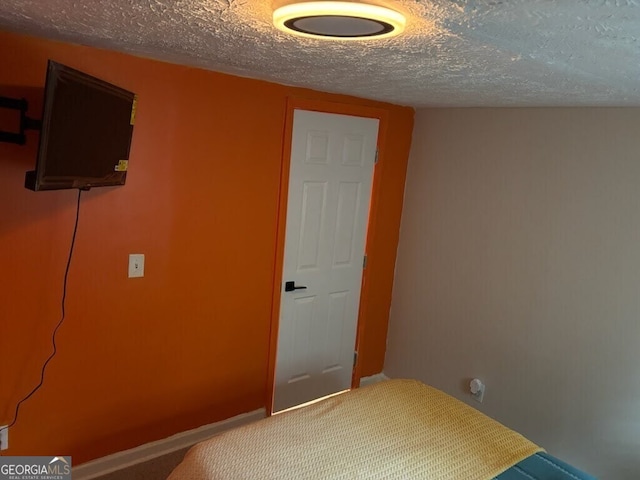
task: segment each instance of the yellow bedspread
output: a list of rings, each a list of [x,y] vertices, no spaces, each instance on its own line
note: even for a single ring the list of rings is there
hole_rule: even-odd
[[[523,437],[470,407],[438,390],[413,380],[390,380],[352,391],[303,408],[285,413],[227,432],[194,446],[171,475],[169,480],[312,479],[415,479],[488,480],[541,449]]]

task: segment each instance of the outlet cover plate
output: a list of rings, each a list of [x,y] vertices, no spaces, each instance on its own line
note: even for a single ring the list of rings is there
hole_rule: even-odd
[[[8,442],[8,433],[9,433],[7,424],[4,426],[0,426],[0,450],[7,450],[9,445]]]
[[[487,387],[483,384],[482,384],[479,390],[476,394],[471,393],[472,398],[479,403],[483,403],[485,391],[485,387]]]

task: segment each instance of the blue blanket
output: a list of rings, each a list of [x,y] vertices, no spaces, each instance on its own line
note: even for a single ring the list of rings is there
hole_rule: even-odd
[[[588,475],[565,463],[545,453],[537,453],[527,458],[509,469],[499,476],[494,480],[597,480],[595,477]]]

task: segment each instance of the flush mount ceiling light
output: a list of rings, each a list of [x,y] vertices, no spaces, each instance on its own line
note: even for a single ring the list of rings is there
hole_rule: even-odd
[[[273,16],[274,25],[279,29],[288,33],[308,37],[315,38],[349,40],[358,40],[374,38],[384,38],[397,35],[403,31],[406,23],[405,18],[402,14],[384,7],[346,1],[311,1],[309,2],[295,3],[280,7],[274,11]]]

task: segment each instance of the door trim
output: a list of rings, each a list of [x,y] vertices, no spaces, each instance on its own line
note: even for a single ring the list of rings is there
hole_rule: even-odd
[[[285,120],[282,143],[281,169],[277,220],[276,245],[272,297],[267,383],[266,388],[266,407],[267,415],[271,415],[273,408],[277,347],[284,257],[290,161],[294,110],[298,109],[328,113],[348,115],[378,119],[378,161],[374,169],[365,251],[368,256],[368,266],[375,260],[369,253],[372,238],[375,234],[381,173],[384,166],[384,147],[388,125],[388,112],[383,109],[361,105],[339,103],[300,97],[287,97]],[[367,268],[363,273],[356,338],[356,351],[360,351],[360,346],[367,316],[366,307],[369,294],[367,278]],[[352,388],[359,387],[361,355],[358,355],[352,378]]]

